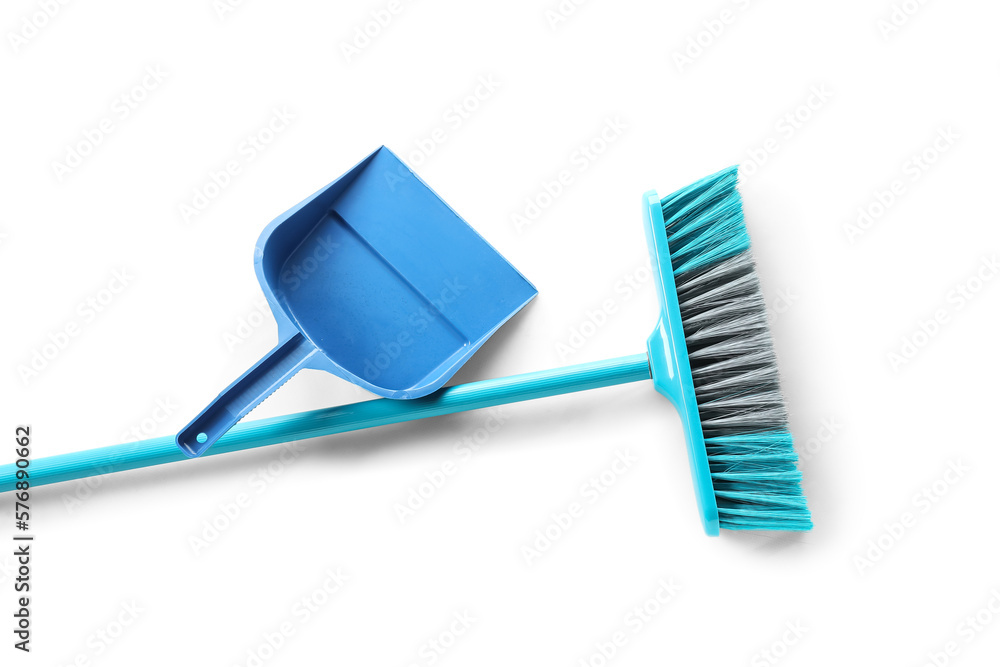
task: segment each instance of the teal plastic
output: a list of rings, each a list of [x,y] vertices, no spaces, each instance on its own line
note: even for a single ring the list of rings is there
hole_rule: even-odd
[[[719,514],[701,425],[683,328],[660,198],[652,189],[644,194],[644,218],[647,241],[653,273],[657,277],[656,286],[660,309],[660,319],[647,341],[648,356],[654,387],[672,401],[679,413],[684,431],[699,512],[706,535],[719,536],[720,528]]]
[[[225,434],[205,456],[211,456],[259,447],[409,421],[550,396],[650,379],[650,370],[645,353],[626,357],[448,387],[428,396],[408,401],[381,399],[278,417],[241,423]],[[175,444],[173,437],[163,437],[32,460],[30,471],[32,487],[162,464],[190,460]],[[0,493],[15,489],[17,468],[13,463],[0,467]]]
[[[270,223],[258,239],[255,255],[256,275],[277,322],[279,342],[274,349],[222,392],[176,436],[176,444],[187,456],[200,456],[246,414],[303,368],[327,371],[381,396],[405,400],[424,396],[442,387],[494,332],[538,293],[533,286],[386,147],[380,148],[336,180]]]
[[[207,455],[221,454],[262,446],[397,423],[458,412],[637,381],[652,379],[656,389],[676,406],[683,425],[701,520],[707,534],[716,537],[721,529],[682,325],[660,200],[653,190],[644,195],[643,202],[646,235],[656,282],[660,314],[656,327],[646,343],[649,353],[443,388],[430,395],[409,401],[382,399],[240,424],[223,436]],[[32,464],[32,485],[41,485],[182,460],[186,458],[168,437],[34,460]],[[15,465],[0,466],[0,493],[15,488]]]

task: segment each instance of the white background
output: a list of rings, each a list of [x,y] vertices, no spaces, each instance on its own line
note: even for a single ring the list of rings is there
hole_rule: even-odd
[[[33,492],[33,653],[12,650],[11,549],[0,547],[2,664],[229,665],[317,665],[604,665],[598,647],[621,630],[627,641],[606,664],[763,665],[921,664],[951,647],[948,664],[993,665],[1000,650],[1000,617],[986,606],[1000,587],[996,514],[997,280],[987,263],[1000,245],[994,202],[998,129],[996,2],[910,2],[889,34],[892,2],[588,2],[553,26],[554,3],[406,2],[371,42],[349,59],[342,48],[388,3],[246,2],[221,16],[212,2],[70,2],[46,20],[33,0],[4,3],[0,276],[4,317],[3,462],[14,460],[14,426],[31,423],[36,458],[117,443],[135,428],[149,436],[171,435],[277,340],[272,319],[256,315],[260,294],[252,266],[253,243],[266,223],[386,143],[539,288],[540,295],[457,374],[467,381],[640,352],[657,313],[651,281],[625,299],[625,276],[646,277],[639,195],[651,187],[664,194],[737,161],[744,165],[745,212],[773,320],[773,335],[816,530],[805,535],[733,534],[709,540],[698,523],[679,420],[668,402],[643,383],[508,407],[503,427],[403,525],[393,507],[455,455],[454,444],[487,425],[486,411],[312,441],[287,465],[272,448],[41,488]],[[306,371],[261,406],[253,418],[364,400],[365,392],[327,375]],[[541,557],[528,564],[522,550],[622,451],[637,460]],[[201,213],[186,221],[179,210],[232,158],[243,168]],[[511,220],[564,168],[574,182],[520,231]],[[19,369],[72,321],[82,329],[38,374],[24,379]],[[293,609],[339,567],[350,580],[307,619]],[[250,162],[239,145],[266,126],[276,108],[295,118]],[[60,177],[55,166],[107,117],[113,128],[78,166]],[[681,589],[638,630],[625,616],[656,593],[662,577]],[[616,118],[625,128],[582,172],[573,155]],[[250,504],[197,554],[192,541],[243,493]],[[432,664],[427,645],[465,611],[476,621]],[[84,321],[78,304],[101,294],[118,270],[129,282],[93,320]],[[445,119],[449,109],[475,93],[481,76],[500,84],[459,125]],[[616,310],[570,355],[558,351],[608,298]],[[148,66],[165,75],[123,119],[116,99],[142,85]],[[897,196],[860,234],[848,235],[861,207],[875,209],[897,179]],[[13,533],[12,496],[3,496],[0,540]],[[275,652],[263,642],[285,622],[294,632]],[[445,133],[430,155],[417,151],[437,127]],[[929,337],[920,329],[938,310],[944,315]],[[960,624],[983,608],[981,631]],[[270,464],[281,473],[264,485],[258,472]],[[934,163],[914,171],[913,158],[926,152]],[[905,337],[920,348],[901,363]],[[979,288],[969,301],[954,290]]]

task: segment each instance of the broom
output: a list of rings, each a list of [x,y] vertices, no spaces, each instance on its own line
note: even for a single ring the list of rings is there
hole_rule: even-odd
[[[736,166],[703,179],[660,200],[653,190],[643,196],[647,239],[657,287],[661,315],[643,354],[449,387],[422,398],[410,400],[380,399],[239,424],[207,451],[211,455],[602,387],[651,379],[655,388],[676,406],[683,425],[701,520],[708,535],[718,535],[720,530],[808,530],[812,527],[779,384],[778,371],[737,187]],[[30,466],[30,484],[35,486],[188,459],[171,436],[34,460]],[[18,469],[14,464],[0,467],[0,493],[16,488]]]

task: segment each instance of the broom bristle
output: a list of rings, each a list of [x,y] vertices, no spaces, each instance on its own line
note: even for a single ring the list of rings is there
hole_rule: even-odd
[[[744,223],[741,197],[737,188],[737,167],[728,168],[661,199],[681,315],[712,478],[722,529],[807,530],[812,528],[787,417],[763,299],[750,250],[750,239]]]

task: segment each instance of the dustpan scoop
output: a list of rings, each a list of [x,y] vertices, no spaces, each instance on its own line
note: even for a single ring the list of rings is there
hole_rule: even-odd
[[[236,380],[175,437],[177,445],[191,458],[202,454],[232,426],[301,369],[325,370],[385,398],[414,399],[439,389],[470,358],[495,331],[538,293],[532,285],[388,149],[383,146],[342,176],[272,222],[261,234],[254,253],[257,277],[277,323],[279,342],[267,355]]]

